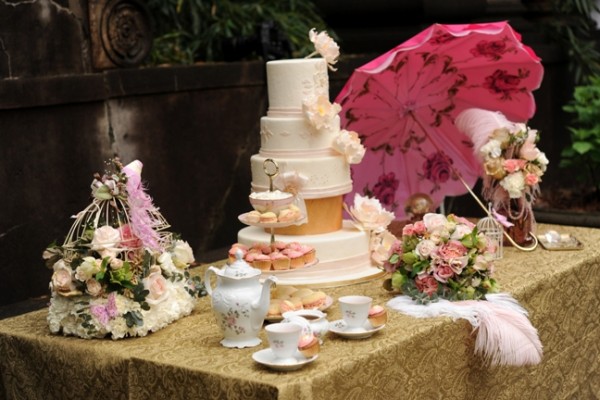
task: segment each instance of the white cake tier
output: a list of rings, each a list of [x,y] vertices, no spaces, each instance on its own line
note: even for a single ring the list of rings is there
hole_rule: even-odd
[[[301,191],[303,198],[308,199],[331,197],[348,193],[352,190],[352,181],[350,175],[350,168],[344,157],[332,151],[314,154],[298,152],[268,152],[264,153],[261,149],[260,154],[251,156],[252,190],[256,192],[269,190],[269,179],[264,170],[264,161],[269,158],[273,159],[278,165],[280,174],[291,172],[297,172],[305,177],[307,181]]]
[[[329,100],[329,86],[327,70],[327,65],[324,59],[320,58],[313,58],[309,59],[296,59],[271,61],[266,63],[267,76],[269,111],[279,113],[279,112],[298,111],[302,109],[303,100],[308,97],[315,96],[326,96]]]
[[[323,128],[316,130],[305,118],[302,114],[298,113],[297,117],[261,117],[261,152],[264,153],[272,151],[288,152],[292,152],[296,153],[305,149],[315,153],[326,150],[330,152],[334,139],[338,136],[340,129],[340,123],[339,116],[336,116],[330,128]]]
[[[278,284],[285,285],[299,285],[317,287],[329,287],[340,286],[372,279],[383,275],[383,271],[372,264],[369,247],[370,240],[367,232],[357,230],[350,221],[344,221],[343,228],[338,231],[326,234],[297,236],[289,235],[276,235],[276,241],[289,242],[297,242],[315,247],[318,263],[314,266],[286,271],[276,271]],[[247,227],[238,232],[238,242],[250,246],[256,243],[270,243],[270,234],[258,227]],[[264,272],[263,277],[269,276],[270,272]]]

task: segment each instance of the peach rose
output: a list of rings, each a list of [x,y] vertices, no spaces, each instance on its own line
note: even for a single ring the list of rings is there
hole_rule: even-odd
[[[146,301],[150,304],[157,304],[165,300],[168,296],[168,282],[162,275],[158,266],[154,266],[150,268],[152,272],[147,277],[143,279],[143,284],[145,289],[149,291],[149,293],[146,298]]]

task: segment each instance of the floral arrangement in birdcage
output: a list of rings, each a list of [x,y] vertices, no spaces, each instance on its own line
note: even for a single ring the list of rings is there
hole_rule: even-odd
[[[383,267],[391,274],[391,279],[386,282],[385,287],[398,290],[421,303],[427,303],[442,298],[450,300],[459,300],[484,299],[486,294],[497,292],[499,288],[493,276],[493,260],[496,249],[483,233],[478,232],[477,227],[467,219],[451,214],[447,216],[441,214],[427,213],[422,220],[403,226],[401,239],[391,242]]]
[[[46,263],[53,271],[50,286],[52,296],[48,316],[49,327],[52,332],[89,338],[142,336],[159,329],[192,312],[197,297],[205,294],[204,287],[199,278],[190,276],[188,268],[194,261],[193,251],[187,242],[177,238],[167,230],[169,225],[144,190],[141,180],[142,163],[138,160],[124,166],[117,158],[111,161],[112,171],[103,175],[95,174],[92,184],[92,202],[75,216],[75,220],[62,245],[51,245],[43,252]]]

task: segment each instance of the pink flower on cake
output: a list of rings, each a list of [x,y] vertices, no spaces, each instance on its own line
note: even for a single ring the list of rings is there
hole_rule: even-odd
[[[341,106],[336,103],[331,103],[327,97],[321,94],[320,96],[307,98],[303,102],[303,112],[308,121],[313,125],[315,129],[330,128],[334,119],[341,110]]]
[[[310,57],[316,53],[320,54],[326,61],[330,69],[335,70],[332,66],[337,63],[340,52],[339,47],[335,41],[329,36],[327,32],[323,31],[318,34],[314,28],[309,31],[309,37],[310,41],[314,44],[316,52],[311,54],[306,58]]]
[[[353,218],[355,224],[359,229],[368,231],[381,232],[386,229],[388,225],[394,220],[394,214],[384,209],[378,199],[361,196],[357,193],[354,198],[354,204],[348,211]]]
[[[366,150],[364,146],[363,146],[357,133],[353,131],[341,130],[340,132],[333,142],[333,148],[340,153],[345,156],[346,160],[349,164],[357,164],[361,162],[365,154]]]

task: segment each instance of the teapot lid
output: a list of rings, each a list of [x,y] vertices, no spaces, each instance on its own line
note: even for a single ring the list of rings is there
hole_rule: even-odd
[[[236,278],[244,278],[253,277],[261,274],[261,270],[251,267],[243,258],[243,253],[240,249],[236,249],[235,254],[236,260],[232,263],[226,266],[222,271],[222,275],[227,277]]]

